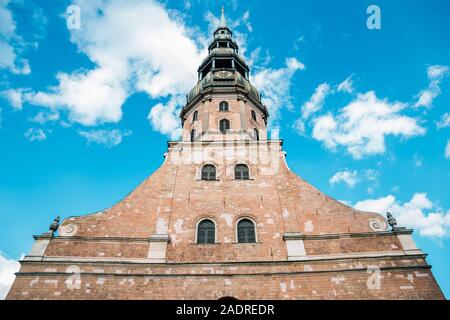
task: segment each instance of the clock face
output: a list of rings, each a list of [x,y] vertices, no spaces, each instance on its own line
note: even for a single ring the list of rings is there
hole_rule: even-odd
[[[215,74],[216,76],[217,77],[222,79],[229,78],[232,76],[232,73],[228,71],[222,70],[224,71],[220,71]]]

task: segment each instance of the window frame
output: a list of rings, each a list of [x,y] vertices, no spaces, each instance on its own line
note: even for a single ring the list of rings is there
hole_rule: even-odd
[[[219,121],[219,129],[220,133],[225,134],[227,134],[227,131],[231,131],[231,121],[228,119],[224,118]],[[228,128],[224,131],[222,131],[222,125],[221,127],[222,122],[227,122],[228,124]]]
[[[198,117],[199,113],[197,109],[195,112],[194,110],[192,121],[194,122],[198,120]]]
[[[203,181],[218,181],[218,172],[217,168],[214,164],[210,163],[206,163],[202,165],[200,169],[200,180]],[[207,167],[209,166],[214,168],[214,179],[203,179],[203,171],[205,167]]]
[[[251,117],[255,122],[259,122],[257,120],[257,114],[256,113],[252,108],[251,113]]]
[[[256,141],[260,141],[260,139],[259,130],[257,128],[253,128],[253,133],[255,137]]]
[[[198,221],[197,220],[195,231],[195,243],[201,245],[206,245],[217,244],[217,224],[215,220],[208,217],[204,218],[203,218]],[[209,221],[213,223],[214,225],[214,241],[213,243],[203,242],[199,242],[198,240],[199,233],[198,233],[200,225],[200,224],[205,221]]]
[[[219,112],[229,112],[230,110],[229,102],[227,101],[223,101],[225,100],[219,102]],[[222,110],[222,104],[225,104],[226,106],[226,110]]]
[[[236,243],[239,244],[251,244],[258,243],[258,236],[257,229],[257,225],[254,219],[251,218],[246,216],[247,217],[242,217],[237,220],[235,225],[235,229]],[[255,240],[254,242],[239,242],[239,235],[238,231],[239,223],[244,220],[247,220],[253,223]]]
[[[237,163],[234,167],[234,179],[242,181],[251,180],[250,169],[248,165],[243,163]],[[237,174],[236,176],[237,171],[235,170],[240,166],[245,166],[247,168],[248,176],[247,178],[237,178]]]

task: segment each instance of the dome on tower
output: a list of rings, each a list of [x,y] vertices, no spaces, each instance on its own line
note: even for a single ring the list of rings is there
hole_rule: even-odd
[[[258,90],[250,83],[249,78],[250,69],[244,59],[239,53],[239,46],[233,39],[233,32],[228,28],[223,8],[218,26],[213,34],[213,38],[208,48],[208,55],[202,62],[198,69],[198,82],[190,91],[187,95],[187,102],[180,115],[182,119],[189,110],[200,100],[206,95],[214,93],[223,93],[232,92],[241,94],[252,101],[261,111],[267,120],[269,115],[267,109],[261,102],[261,96]]]

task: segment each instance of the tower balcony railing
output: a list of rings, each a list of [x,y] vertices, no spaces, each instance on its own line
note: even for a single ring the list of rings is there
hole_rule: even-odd
[[[209,88],[218,87],[238,87],[250,93],[256,100],[260,102],[260,95],[257,89],[246,79],[238,72],[234,70],[222,69],[217,69],[210,72],[201,80],[197,84],[190,92],[187,97],[187,104],[193,100],[203,91]]]

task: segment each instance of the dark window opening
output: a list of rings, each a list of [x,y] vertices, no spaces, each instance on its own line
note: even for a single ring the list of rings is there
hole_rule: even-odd
[[[202,167],[201,178],[202,180],[209,181],[215,181],[216,179],[216,169],[214,165],[206,165]]]
[[[251,115],[253,120],[256,121],[257,121],[257,119],[256,112],[253,110],[251,110]]]
[[[248,166],[243,164],[240,164],[235,166],[235,179],[240,180],[247,180],[250,178],[249,175],[249,170]]]
[[[195,111],[193,115],[193,121],[197,121],[198,119],[198,111]]]
[[[215,60],[215,68],[218,69],[231,69],[232,67],[232,61],[229,59],[219,59]]]
[[[246,72],[244,68],[239,64],[236,64],[236,69],[245,79],[246,77]]]
[[[190,134],[190,138],[191,142],[194,142],[195,140],[195,129],[193,129]]]
[[[197,235],[197,243],[206,244],[214,244],[215,242],[215,225],[213,221],[209,220],[203,220],[198,224]]]
[[[220,128],[220,132],[224,134],[226,134],[229,129],[230,131],[230,121],[226,119],[222,119],[220,122],[219,126]]]
[[[259,141],[260,140],[259,133],[259,132],[255,127],[254,131],[254,135],[256,140]]]
[[[219,111],[229,111],[229,106],[228,102],[224,101],[221,101],[219,104]]]
[[[212,63],[210,63],[203,69],[202,74],[202,78],[205,78],[207,74],[211,71],[212,65]]]
[[[247,219],[242,219],[244,220],[240,220],[237,227],[238,243],[255,243],[256,241],[255,227],[253,222],[251,220]]]

